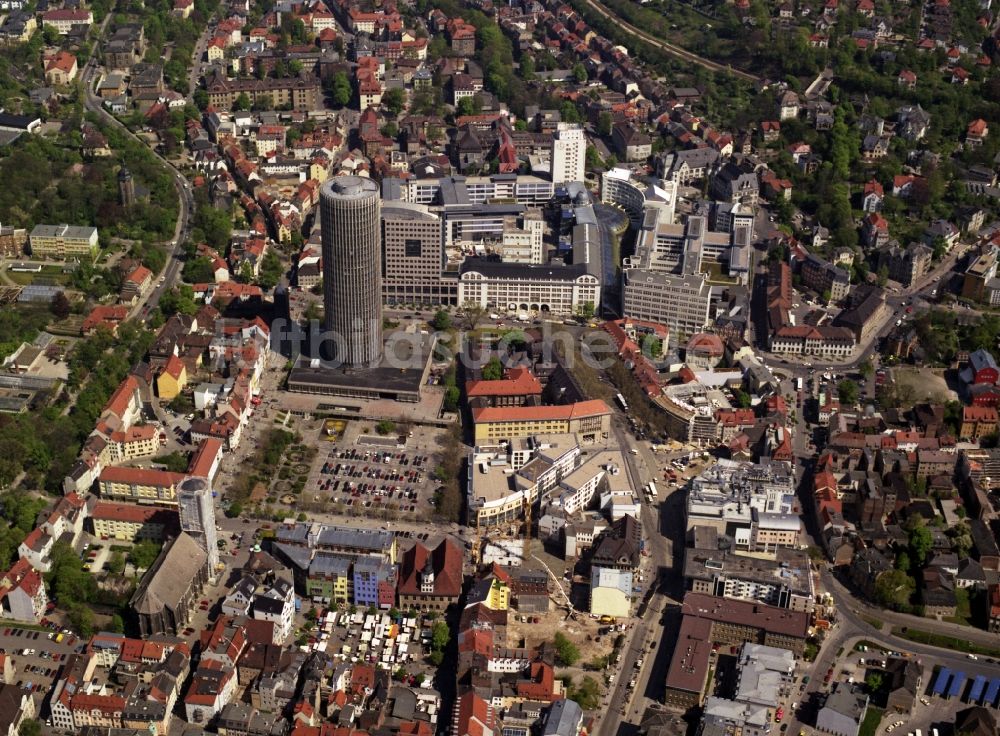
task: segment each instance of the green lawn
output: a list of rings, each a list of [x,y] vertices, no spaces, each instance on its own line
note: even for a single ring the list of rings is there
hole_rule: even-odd
[[[891,634],[916,642],[961,652],[969,652],[982,655],[1000,657],[1000,648],[981,646],[964,639],[903,627],[894,627]]]
[[[860,726],[858,736],[874,736],[877,732],[879,725],[883,715],[883,710],[873,706],[869,706],[864,720]]]

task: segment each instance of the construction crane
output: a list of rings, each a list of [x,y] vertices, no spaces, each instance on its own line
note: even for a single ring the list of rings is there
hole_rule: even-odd
[[[524,525],[524,531],[522,541],[522,560],[525,564],[530,557],[531,536],[532,526],[532,508],[533,504],[530,498],[526,496],[525,516]]]

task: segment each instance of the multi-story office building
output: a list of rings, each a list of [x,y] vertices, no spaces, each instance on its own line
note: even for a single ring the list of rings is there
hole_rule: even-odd
[[[542,434],[580,434],[585,442],[607,437],[610,430],[611,410],[603,400],[591,400],[555,406],[485,408],[473,410],[474,438],[477,443],[483,443]]]
[[[382,208],[382,296],[386,304],[410,303],[423,304],[454,303],[456,285],[441,282],[445,263],[445,252],[443,246],[443,220],[425,206],[392,201]]]
[[[630,318],[669,325],[673,334],[690,335],[701,331],[709,322],[711,299],[711,288],[704,275],[675,275],[640,269],[626,269],[623,273],[623,314]]]
[[[32,255],[36,256],[69,259],[94,258],[98,253],[98,232],[96,228],[87,226],[53,225],[45,225],[41,224],[34,227],[30,234],[29,242]]]
[[[562,315],[579,314],[588,303],[592,309],[600,305],[601,287],[599,279],[590,272],[589,264],[557,265],[537,265],[511,264],[470,257],[464,261],[460,270],[458,290],[459,304],[474,303],[482,307],[508,311],[528,311]]]
[[[801,524],[799,506],[795,493],[793,472],[789,463],[773,462],[758,464],[723,459],[692,479],[686,506],[687,526],[689,530],[696,526],[710,526],[731,538],[735,548],[755,552],[775,552],[778,547],[797,546]]]
[[[574,125],[560,123],[553,137],[551,149],[551,178],[553,183],[580,182],[584,181],[585,175],[587,142],[585,133],[581,127]]]
[[[382,183],[382,197],[384,202],[399,201],[428,205],[455,206],[481,205],[494,201],[512,201],[521,205],[541,205],[550,201],[555,196],[555,187],[553,183],[535,176],[511,174],[497,174],[489,176],[473,177],[456,176],[444,178],[419,178],[413,179],[385,178]]]
[[[563,477],[569,476],[577,465],[582,453],[578,438],[573,434],[514,438],[505,444],[477,446],[470,454],[468,468],[468,503],[470,523],[478,527],[499,526],[521,518],[526,508],[555,487]]]
[[[324,277],[324,300],[326,328],[333,338],[333,359],[347,368],[366,368],[378,363],[383,350],[382,333],[380,219],[380,201],[378,185],[371,180],[358,177],[337,177],[324,183],[320,191],[320,215],[322,226],[322,253]]]
[[[612,204],[620,207],[625,211],[633,225],[637,228],[642,224],[646,206],[654,206],[666,211],[660,216],[664,222],[672,223],[675,217],[676,195],[677,183],[669,180],[660,180],[653,184],[646,184],[633,178],[631,170],[622,168],[614,168],[601,175],[601,201],[607,204]]]
[[[778,607],[812,613],[815,603],[815,593],[808,556],[802,551],[791,548],[780,548],[775,559],[747,556],[720,551],[718,544],[718,531],[711,527],[695,527],[693,534],[696,539],[708,539],[707,548],[689,548],[685,552],[684,576],[693,592],[729,598],[755,601]]]

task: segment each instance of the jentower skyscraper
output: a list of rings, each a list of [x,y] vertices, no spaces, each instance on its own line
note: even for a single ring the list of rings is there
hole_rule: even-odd
[[[378,185],[370,179],[358,177],[336,177],[324,183],[320,191],[320,202],[325,318],[334,360],[348,369],[371,367],[379,362],[382,352],[380,194]]]

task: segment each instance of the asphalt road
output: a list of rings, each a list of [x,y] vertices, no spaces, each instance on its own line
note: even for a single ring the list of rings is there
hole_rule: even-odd
[[[130,318],[139,315],[144,316],[157,305],[164,292],[172,288],[182,268],[183,242],[190,231],[190,219],[194,209],[194,203],[189,182],[171,163],[150,148],[150,153],[166,168],[171,172],[180,203],[179,212],[173,238],[170,242],[171,251],[164,269],[159,277],[155,287],[139,300],[130,313]],[[93,93],[94,81],[100,70],[92,56],[84,68],[82,78],[86,94],[84,103],[87,109],[102,117],[110,125],[116,126],[146,146],[146,143],[137,138],[129,129],[103,107],[101,100]],[[109,14],[94,45],[95,49],[101,43],[108,24]]]
[[[966,253],[968,246],[958,243],[934,268],[910,286],[896,291],[889,291],[886,300],[892,310],[882,324],[866,342],[859,344],[850,358],[840,361],[820,361],[811,356],[793,356],[787,357],[767,354],[766,363],[772,367],[779,366],[796,375],[806,375],[812,371],[835,370],[850,370],[856,368],[870,356],[878,342],[890,333],[898,320],[904,320],[910,317],[906,310],[911,307],[914,297],[926,296],[953,267],[958,260]]]

